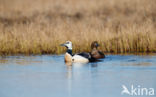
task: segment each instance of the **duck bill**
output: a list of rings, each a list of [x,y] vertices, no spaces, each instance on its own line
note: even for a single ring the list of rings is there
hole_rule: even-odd
[[[60,46],[67,46],[64,44],[60,44]]]

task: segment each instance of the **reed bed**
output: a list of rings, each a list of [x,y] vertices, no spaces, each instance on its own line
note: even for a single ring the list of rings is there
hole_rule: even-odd
[[[0,55],[23,54],[60,54],[64,52],[65,48],[59,46],[59,44],[63,43],[68,40],[73,42],[73,52],[79,52],[83,51],[88,52],[90,51],[90,46],[91,42],[97,40],[100,44],[100,50],[106,53],[143,53],[156,52],[156,0],[0,0]]]

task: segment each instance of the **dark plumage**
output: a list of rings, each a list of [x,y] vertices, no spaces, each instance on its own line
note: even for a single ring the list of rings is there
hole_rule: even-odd
[[[90,58],[92,57],[88,54],[90,53],[81,52],[83,53],[79,53],[76,55],[79,55],[89,59]]]
[[[92,55],[90,56],[96,59],[105,58],[104,52],[103,54],[102,52],[98,50],[99,45],[97,41],[94,41],[93,43],[92,41],[91,48],[92,49],[90,53]]]
[[[78,54],[79,55],[89,59],[89,62],[94,62],[98,60],[94,58],[93,58],[90,53],[83,52]]]

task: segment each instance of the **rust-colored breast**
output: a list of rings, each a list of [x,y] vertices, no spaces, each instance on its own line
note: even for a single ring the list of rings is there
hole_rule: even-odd
[[[66,53],[65,56],[65,62],[72,62],[72,56],[70,54]]]

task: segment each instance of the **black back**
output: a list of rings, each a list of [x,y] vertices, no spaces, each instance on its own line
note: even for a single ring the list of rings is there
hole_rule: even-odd
[[[88,59],[91,57],[89,53],[81,52],[83,53],[76,54],[82,56]]]
[[[78,54],[76,54],[82,56],[88,59],[89,61],[90,62],[94,62],[98,60],[90,56],[92,55],[89,53],[83,52]]]

